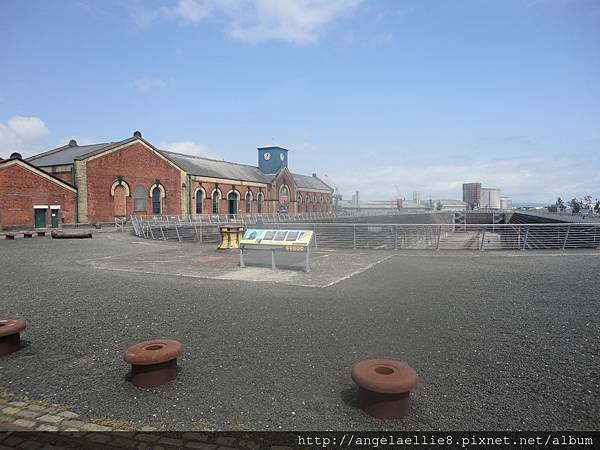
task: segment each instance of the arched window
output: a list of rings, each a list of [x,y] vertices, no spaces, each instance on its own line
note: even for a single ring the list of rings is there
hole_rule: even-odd
[[[245,198],[245,210],[246,214],[251,214],[251,209],[252,195],[250,191],[247,191]]]
[[[219,191],[215,189],[212,194],[212,213],[215,214],[219,214],[220,210],[220,193]]]
[[[228,213],[229,215],[233,215],[238,213],[238,203],[239,197],[237,192],[233,191],[229,192],[227,197],[228,203]]]
[[[205,193],[203,189],[200,188],[196,190],[195,197],[196,210],[196,214],[203,214],[204,208],[204,201]]]
[[[134,190],[134,212],[146,212],[147,210],[146,191],[144,187],[138,185]]]
[[[289,210],[288,209],[289,195],[289,191],[287,186],[286,185],[282,185],[279,190],[279,209],[285,211]]]
[[[157,186],[152,189],[152,214],[156,215],[161,214],[162,205],[161,204],[161,191],[158,186]]]
[[[263,207],[263,193],[261,192],[260,191],[257,197],[257,213],[262,213]]]
[[[297,212],[302,212],[301,207],[302,209],[302,197],[299,191],[297,194]]]

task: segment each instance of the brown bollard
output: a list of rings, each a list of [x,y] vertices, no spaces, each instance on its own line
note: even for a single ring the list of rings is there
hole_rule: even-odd
[[[33,236],[33,232],[29,231],[27,231],[23,233],[25,239],[26,238],[32,238]]]
[[[25,320],[0,320],[0,356],[4,356],[9,355],[17,351],[20,347],[20,332],[26,328],[26,324]]]
[[[359,362],[352,367],[351,376],[359,388],[358,399],[358,405],[365,412],[374,417],[382,419],[398,419],[410,414],[410,392],[416,387],[418,380],[416,372],[404,362],[388,359],[372,359]]]
[[[40,237],[44,237],[46,232],[44,231],[37,231],[37,236]]]
[[[15,238],[15,234],[13,233],[6,233],[5,235],[5,239],[8,240],[14,240]]]
[[[124,355],[124,360],[132,365],[131,375],[132,375],[131,381],[135,386],[143,388],[150,388],[159,386],[168,382],[176,378],[177,374],[177,359],[183,352],[183,345],[176,340],[162,339],[157,340],[151,340],[142,342],[128,348]]]

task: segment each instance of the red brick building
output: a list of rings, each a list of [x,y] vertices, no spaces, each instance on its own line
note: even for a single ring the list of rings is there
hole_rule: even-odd
[[[39,228],[56,227],[63,223],[73,223],[75,219],[75,208],[77,193],[77,189],[69,183],[51,175],[21,159],[19,154],[14,154],[11,158],[0,162],[0,226],[6,228],[19,227],[25,225],[35,226]]]
[[[121,141],[79,146],[73,139],[69,144],[34,156],[20,162],[19,169],[5,172],[4,178],[0,178],[2,197],[13,198],[12,208],[31,209],[29,203],[18,204],[19,192],[24,189],[16,179],[19,175],[16,171],[26,166],[36,171],[37,175],[61,184],[62,188],[70,190],[69,207],[65,198],[61,206],[63,211],[61,223],[87,223],[112,222],[117,217],[157,214],[167,215],[232,214],[254,214],[278,212],[331,212],[333,190],[315,175],[308,176],[291,173],[287,166],[287,150],[277,146],[258,148],[258,167],[163,151],[156,148],[136,132],[132,137]],[[35,226],[33,213],[10,216],[0,203],[0,226]],[[53,192],[47,183],[39,184],[32,183],[30,187],[32,198],[43,198]],[[8,164],[9,159],[1,164],[11,167],[18,163]]]

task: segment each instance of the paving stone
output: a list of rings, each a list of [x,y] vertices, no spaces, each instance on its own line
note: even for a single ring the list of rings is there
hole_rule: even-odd
[[[239,449],[231,447],[221,446],[216,449],[218,450],[239,450]]]
[[[80,415],[70,411],[63,411],[58,414],[58,415],[65,418],[74,419],[80,417],[78,416]]]
[[[111,436],[107,433],[90,433],[86,435],[85,436],[86,439],[93,442],[102,444],[106,443],[111,440]]]
[[[209,438],[207,434],[203,433],[189,432],[187,432],[183,434],[184,439],[199,441],[208,442]]]
[[[64,420],[61,424],[62,426],[73,427],[82,427],[85,423],[85,422],[77,420]]]
[[[12,446],[16,446],[23,442],[26,439],[21,438],[17,436],[10,436],[3,440],[2,443],[3,445]]]
[[[29,410],[25,409],[27,410],[22,410],[16,413],[16,415],[20,417],[31,418],[36,418],[42,415],[43,415],[43,413],[39,411],[33,411]]]
[[[90,431],[110,431],[113,429],[110,427],[104,426],[92,423],[86,423],[81,427],[83,430]]]
[[[229,446],[234,445],[234,444],[237,440],[237,439],[233,437],[228,437],[222,436],[215,439],[215,443],[216,443],[223,446]]]
[[[113,446],[121,448],[134,448],[136,443],[134,440],[129,439],[121,437],[116,437],[118,438],[112,438],[109,443],[110,446]]]
[[[252,441],[241,440],[237,445],[238,445],[238,447],[247,449],[252,450],[259,450],[260,448],[260,444],[256,442]]]
[[[0,450],[14,450],[10,447],[8,447],[0,444]]]
[[[153,431],[157,431],[157,428],[150,426],[143,426],[140,430],[140,431],[145,432]]]
[[[186,443],[186,448],[198,449],[205,450],[214,450],[218,447],[215,445],[202,442],[195,442],[194,441]]]
[[[53,425],[44,424],[37,426],[36,430],[41,431],[59,431],[59,428]]]
[[[81,431],[77,428],[66,428],[62,431],[69,432],[78,432]],[[70,433],[69,434],[70,436]]]
[[[33,441],[27,440],[19,445],[18,448],[29,450],[34,450],[39,448],[43,445],[39,443]]]
[[[21,409],[13,406],[9,406],[2,409],[2,413],[9,415],[14,415],[18,412],[22,410]]]
[[[46,414],[37,418],[37,420],[44,422],[56,424],[62,421],[64,418],[59,416]]]
[[[29,420],[23,419],[18,419],[12,422],[15,426],[26,428],[31,428],[35,426],[37,424],[34,422]]]
[[[42,411],[46,408],[43,406],[42,406],[35,404],[30,404],[29,406],[28,404],[26,408],[32,411]]]
[[[156,434],[139,433],[135,435],[135,439],[139,441],[150,442],[154,442],[161,438],[159,434],[157,434]]]
[[[160,444],[171,446],[182,447],[183,445],[183,440],[179,439],[175,439],[164,437],[157,442]]]
[[[11,401],[7,404],[18,407],[22,407],[27,406],[27,404],[26,402],[18,401]]]
[[[43,412],[47,413],[48,414],[55,414],[59,412],[59,409],[55,407],[46,407],[48,408],[44,408]]]
[[[114,431],[113,435],[118,437],[127,438],[129,439],[134,437],[136,434],[137,433],[125,430],[115,429],[117,430],[112,430]]]

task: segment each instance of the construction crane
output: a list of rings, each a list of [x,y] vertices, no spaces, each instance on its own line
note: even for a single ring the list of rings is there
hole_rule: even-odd
[[[403,205],[403,198],[399,188],[397,184],[395,185],[396,193],[396,205],[397,209],[402,209]]]
[[[339,203],[342,199],[342,195],[339,193],[339,189],[338,188],[330,177],[326,174],[324,174],[324,178],[325,178],[327,184],[334,189],[334,192],[332,196],[333,202],[333,206],[334,210],[338,210],[339,208]]]

